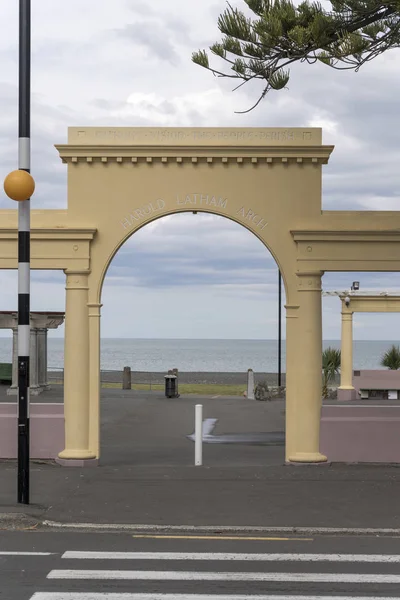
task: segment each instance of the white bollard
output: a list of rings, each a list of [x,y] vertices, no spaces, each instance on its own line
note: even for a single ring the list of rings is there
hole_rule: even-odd
[[[254,373],[252,369],[248,369],[247,388],[247,398],[250,399],[255,399],[254,390]]]
[[[195,466],[202,466],[202,459],[203,425],[203,406],[199,404],[195,406]]]

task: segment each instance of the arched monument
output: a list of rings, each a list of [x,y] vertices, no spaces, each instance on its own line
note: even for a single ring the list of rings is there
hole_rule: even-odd
[[[68,465],[95,463],[100,455],[100,325],[102,284],[112,258],[129,237],[155,219],[182,212],[207,212],[226,217],[244,226],[260,239],[273,256],[283,276],[286,294],[287,375],[286,380],[286,461],[300,463],[319,463],[327,460],[320,450],[322,324],[321,313],[321,277],[325,271],[400,271],[400,253],[393,250],[400,240],[400,212],[323,211],[321,202],[322,168],[328,161],[334,147],[322,145],[322,130],[317,128],[201,128],[69,128],[68,143],[56,147],[68,170],[68,209],[32,211],[32,267],[38,269],[63,269],[66,275],[65,361],[65,445],[59,460]],[[17,268],[16,210],[0,211],[0,268]]]

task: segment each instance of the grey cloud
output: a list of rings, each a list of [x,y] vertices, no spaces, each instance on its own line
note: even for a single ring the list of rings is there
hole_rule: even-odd
[[[33,207],[58,207],[65,206],[66,198],[66,180],[67,174],[66,167],[62,164],[53,143],[64,141],[68,122],[74,113],[66,107],[50,107],[43,103],[42,99],[33,94],[32,103],[32,169],[36,182],[36,191],[32,203]],[[3,180],[6,174],[17,167],[17,137],[18,133],[17,122],[17,87],[9,85],[0,85],[0,105],[1,109],[0,128],[0,136],[3,141],[0,151],[0,179]],[[0,196],[0,206],[9,207],[11,203],[2,190]],[[59,138],[57,131],[61,132]]]
[[[198,220],[192,220],[186,215],[176,215],[163,223],[160,221],[150,235],[146,234],[146,227],[135,233],[117,254],[108,272],[109,281],[122,281],[122,276],[130,284],[154,288],[230,284],[244,285],[257,284],[265,285],[271,277],[276,281],[277,267],[269,252],[256,237],[239,225],[231,222],[227,223],[225,218],[205,215]]]
[[[166,61],[173,65],[177,65],[180,61],[179,55],[171,41],[169,40],[163,27],[153,21],[142,21],[140,22],[127,24],[125,27],[115,31],[120,35],[130,40],[135,44],[139,44],[145,48],[149,56],[154,56],[161,61]],[[135,57],[132,55],[132,62],[135,63]]]
[[[143,2],[140,0],[128,0],[127,4],[130,10],[135,13],[137,14],[149,16],[150,15],[154,15],[155,13],[153,8],[151,7],[149,2]]]

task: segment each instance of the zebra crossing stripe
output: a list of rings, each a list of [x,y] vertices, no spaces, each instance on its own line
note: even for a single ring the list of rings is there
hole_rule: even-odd
[[[323,573],[259,572],[206,572],[184,571],[143,571],[121,570],[75,570],[53,570],[47,575],[47,579],[54,579],[63,580],[67,579],[86,580],[120,580],[187,581],[239,581],[248,582],[252,581],[265,582],[285,582],[328,583],[351,583],[374,584],[400,584],[400,574],[371,574]]]
[[[170,552],[112,552],[90,551],[66,551],[62,556],[63,559],[119,560],[151,560],[202,561],[247,561],[282,562],[337,562],[372,563],[400,563],[400,555],[387,555],[381,554],[377,555],[359,554],[310,554],[280,553],[192,553]]]
[[[243,595],[185,594],[135,593],[73,592],[37,592],[31,598],[31,600],[399,600],[399,597],[351,596],[313,596],[309,595],[305,596],[283,595]]]
[[[25,551],[21,552],[15,551],[0,551],[0,556],[48,556],[53,554],[54,553],[46,552],[33,552]]]

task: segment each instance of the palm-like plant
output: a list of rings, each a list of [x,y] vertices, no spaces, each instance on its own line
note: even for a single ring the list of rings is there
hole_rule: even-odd
[[[399,346],[392,345],[390,349],[386,351],[381,360],[380,364],[390,370],[396,370],[400,369],[400,350]]]
[[[322,395],[324,399],[328,398],[328,387],[340,370],[341,360],[341,351],[332,347],[328,347],[323,351],[322,358],[322,370],[323,374],[322,379]]]

